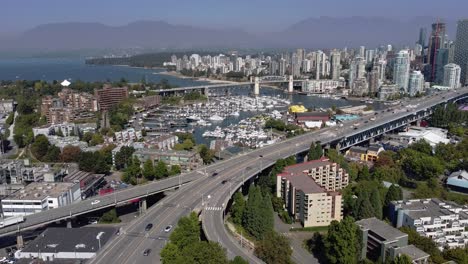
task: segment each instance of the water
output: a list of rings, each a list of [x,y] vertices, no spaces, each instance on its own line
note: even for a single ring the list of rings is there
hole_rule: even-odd
[[[167,75],[157,74],[165,70],[163,69],[148,69],[119,66],[101,65],[85,65],[84,59],[76,58],[22,58],[20,59],[0,59],[0,80],[44,80],[48,81],[69,79],[70,81],[79,80],[91,82],[96,81],[117,81],[123,78],[131,82],[138,82],[144,79],[148,82],[158,82],[166,78],[170,84],[180,86],[193,86],[208,83],[189,79],[185,79]],[[339,107],[360,105],[361,103],[356,101],[338,100],[296,94],[288,95],[281,90],[261,87],[261,95],[279,96],[287,98],[294,104],[302,104],[309,109],[329,108],[333,105]],[[241,112],[239,117],[229,117],[219,123],[214,123],[212,127],[196,127],[194,133],[198,143],[203,143],[208,144],[209,140],[201,136],[206,129],[212,129],[217,125],[224,127],[237,122],[242,119],[253,116],[262,112]],[[237,88],[231,90],[234,95],[246,95],[251,92],[251,89],[245,88]],[[374,104],[375,109],[380,109],[382,106],[378,104]]]
[[[164,69],[150,69],[136,68],[121,66],[99,65],[86,65],[83,59],[71,58],[23,58],[19,59],[0,59],[0,80],[44,80],[48,81],[69,79],[70,81],[79,80],[91,82],[96,81],[117,81],[123,78],[131,82],[140,82],[143,78],[148,82],[158,82],[166,78],[171,84],[179,86],[191,86],[199,84],[205,84],[206,82],[195,81],[191,79],[183,79],[168,75],[154,74],[164,71]]]

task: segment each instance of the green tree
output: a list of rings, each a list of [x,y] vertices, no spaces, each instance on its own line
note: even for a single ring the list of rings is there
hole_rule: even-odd
[[[225,251],[219,244],[214,242],[199,241],[182,248],[179,259],[184,261],[180,263],[208,264],[228,264],[228,262]]]
[[[391,201],[395,201],[402,200],[403,198],[403,196],[401,188],[393,184],[389,187],[389,188],[385,196],[385,200],[384,205],[387,206],[389,205]]]
[[[13,124],[14,120],[14,112],[11,112],[7,118],[5,122],[8,126],[11,126]]]
[[[50,144],[46,136],[42,135],[37,135],[34,141],[34,142],[31,146],[31,151],[34,156],[35,157],[40,160],[43,160],[43,157],[46,155],[49,148]]]
[[[361,245],[359,237],[359,233],[357,225],[354,223],[354,219],[350,217],[346,217],[340,222],[336,221],[332,221],[328,228],[327,236],[324,239],[325,251],[325,255],[328,263],[337,264],[353,264],[358,262]]]
[[[94,146],[104,143],[104,139],[102,135],[99,133],[95,133],[94,135],[93,133],[91,140],[88,142],[90,146]]]
[[[172,165],[169,173],[169,176],[172,176],[177,175],[181,173],[181,167],[178,165]]]
[[[272,231],[267,233],[264,238],[256,243],[255,252],[254,250],[255,255],[268,264],[289,264],[293,263],[291,259],[292,251],[291,247],[287,238],[282,235]]]
[[[267,199],[263,197],[260,188],[253,185],[249,186],[249,193],[242,220],[243,226],[247,232],[259,240],[263,238],[265,234],[273,229],[273,210],[270,198],[268,194]]]
[[[242,219],[246,205],[245,200],[241,192],[236,192],[233,199],[233,203],[231,207],[231,213],[233,222],[240,225],[241,223],[242,225]]]
[[[61,154],[60,149],[59,147],[52,145],[47,149],[47,152],[45,156],[41,159],[45,162],[54,162],[59,161],[60,155]]]
[[[144,163],[143,168],[143,176],[148,180],[152,180],[155,178],[156,172],[155,174],[155,169],[151,160],[149,159]]]
[[[444,250],[443,255],[444,258],[448,260],[454,261],[457,263],[468,263],[468,249],[466,248],[454,248],[452,249],[448,249]]]
[[[370,180],[370,174],[369,169],[365,164],[360,171],[358,173],[358,179],[361,181]]]
[[[392,262],[392,264],[411,264],[413,263],[410,257],[404,254],[403,255],[397,256]]]
[[[183,217],[179,220],[177,226],[171,234],[170,237],[170,241],[180,249],[181,249],[191,244],[199,241],[201,233],[200,234],[200,229],[198,217],[196,213],[192,212],[189,216]]]
[[[244,260],[242,257],[238,256],[237,255],[234,259],[229,262],[229,264],[249,264],[248,261]]]
[[[99,223],[106,223],[104,224],[113,223],[120,223],[121,221],[117,214],[116,209],[114,208],[110,210],[103,214],[99,220]]]
[[[162,161],[158,161],[157,165],[155,167],[155,175],[156,179],[160,179],[165,178],[169,176],[169,171],[168,173],[167,165]]]
[[[444,263],[445,261],[442,255],[434,241],[431,238],[427,237],[420,236],[415,230],[408,227],[403,227],[399,229],[404,233],[408,234],[408,244],[413,244],[413,245],[431,255],[431,260],[435,263]]]
[[[199,152],[200,156],[202,159],[204,164],[208,164],[212,163],[214,156],[214,151],[209,149],[206,145],[202,144],[199,147]]]
[[[117,152],[115,156],[115,165],[117,169],[121,169],[127,167],[132,160],[132,156],[135,151],[134,147],[122,146],[120,150],[120,151]]]
[[[323,152],[322,147],[320,142],[315,142],[317,143],[312,142],[308,153],[308,160],[315,160],[319,159],[323,156]]]
[[[415,142],[408,147],[419,152],[423,153],[427,155],[431,155],[432,153],[432,148],[431,146],[426,140],[422,139],[416,142]]]
[[[382,215],[383,211],[382,206],[382,201],[380,197],[380,193],[378,189],[376,188],[374,188],[371,193],[370,198],[370,199],[374,214],[375,217],[379,219],[382,219]]]
[[[374,208],[373,208],[371,203],[369,200],[368,196],[366,194],[365,198],[358,198],[358,202],[357,217],[358,220],[363,219],[369,218],[374,216]]]
[[[88,143],[89,144],[93,137],[93,133],[89,132],[87,132],[83,135],[82,140],[83,141],[84,141]]]

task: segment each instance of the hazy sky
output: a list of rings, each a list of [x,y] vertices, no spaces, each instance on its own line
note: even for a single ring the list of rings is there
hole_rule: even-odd
[[[216,28],[223,27],[239,28],[251,31],[271,31],[285,28],[291,24],[306,18],[324,16],[342,17],[355,16],[381,16],[405,19],[414,16],[428,16],[450,18],[455,19],[468,16],[468,1],[463,0],[338,0],[0,0],[0,32],[13,32],[28,29],[40,24],[56,22],[100,22],[111,25],[120,25],[137,20],[163,20],[171,23],[186,24]]]

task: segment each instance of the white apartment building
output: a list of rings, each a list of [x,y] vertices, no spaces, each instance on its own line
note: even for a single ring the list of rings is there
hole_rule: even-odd
[[[115,132],[115,140],[118,142],[132,142],[140,140],[142,137],[142,132],[140,131],[136,131],[136,130],[132,128],[129,128],[127,129],[119,132]]]
[[[390,219],[397,228],[404,226],[414,229],[422,236],[429,237],[436,243],[441,251],[446,247],[452,248],[461,247],[465,247],[468,243],[468,231],[464,231],[468,224],[468,207],[459,205],[453,202],[446,202],[433,197],[432,199],[421,199],[394,201],[390,203]]]
[[[444,75],[443,86],[446,86],[452,88],[450,89],[455,89],[460,87],[461,72],[461,68],[460,66],[456,64],[451,63],[444,66]]]
[[[344,79],[336,80],[332,80],[324,79],[322,80],[309,80],[303,81],[302,86],[302,92],[313,93],[335,93],[337,88],[340,87],[345,87],[346,83],[345,83]]]
[[[342,212],[342,196],[338,191],[347,186],[349,179],[348,174],[335,163],[330,162],[326,159],[307,162],[286,167],[283,172],[277,175],[277,188],[276,195],[285,201],[286,208],[291,215],[293,215],[296,221],[300,221],[304,227],[317,226],[325,226],[329,225],[331,221],[336,220],[340,221],[343,217]]]
[[[79,183],[49,183],[42,182],[38,183],[32,183],[26,186],[25,188],[14,193],[1,200],[2,212],[4,217],[24,216],[55,208],[72,204],[73,202],[81,200],[81,192]]]

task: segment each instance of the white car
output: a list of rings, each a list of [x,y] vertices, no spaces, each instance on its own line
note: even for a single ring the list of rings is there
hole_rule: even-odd
[[[95,200],[91,202],[91,205],[95,205],[101,202],[99,201],[101,200]]]
[[[163,231],[168,232],[172,229],[172,225],[168,225],[165,229],[165,230]]]

